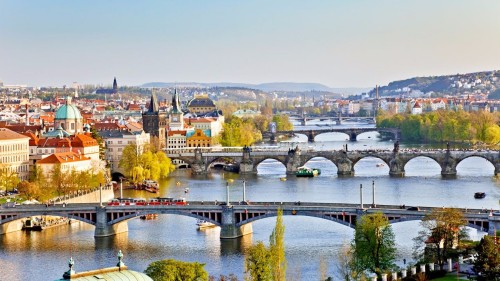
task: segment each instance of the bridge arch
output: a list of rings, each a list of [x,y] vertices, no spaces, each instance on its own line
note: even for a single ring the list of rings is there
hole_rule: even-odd
[[[418,154],[420,155],[415,155],[414,157],[407,159],[407,160],[404,164],[404,169],[407,176],[408,174],[408,168],[412,168],[413,164],[414,165],[420,161],[425,161],[425,165],[418,165],[418,169],[417,168],[413,169],[410,169],[410,171],[409,175],[412,176],[411,171],[415,170],[419,170],[418,171],[419,175],[432,176],[441,174],[442,168],[440,162],[435,158],[428,155],[422,154]],[[426,167],[423,170],[422,167]]]
[[[218,167],[223,168],[225,164],[232,163],[237,163],[237,162],[234,158],[230,157],[217,157],[212,159],[207,163],[206,164],[206,170],[207,172],[211,170],[210,169]]]
[[[333,140],[343,141],[348,140],[352,140],[350,135],[348,133],[342,132],[338,132],[332,131],[334,132],[319,132],[315,134],[314,139],[316,141],[329,141],[332,139],[325,139],[329,136],[333,136]]]
[[[367,154],[360,158],[355,161],[352,166],[354,170],[358,176],[362,176],[369,175],[367,176],[376,175],[387,175],[389,172],[389,160],[376,155],[371,154]],[[368,168],[361,169],[359,165],[363,165],[364,166],[368,165]]]
[[[111,225],[127,221],[134,219],[139,218],[144,215],[151,214],[156,214],[160,215],[163,214],[178,215],[190,217],[201,220],[204,220],[212,223],[218,226],[222,226],[220,221],[209,216],[205,216],[198,214],[185,211],[172,210],[168,210],[162,209],[164,210],[143,210],[122,216],[108,222]]]
[[[481,169],[477,170],[472,167],[471,172],[477,175],[477,174],[482,172],[488,175],[494,174],[495,168],[495,162],[491,159],[483,155],[479,154],[474,154],[472,155],[468,155],[462,158],[458,158],[456,164],[457,169],[458,171],[459,167],[467,166],[467,162],[481,159],[482,161],[490,163],[491,165],[490,164],[491,169]]]
[[[70,214],[62,212],[58,212],[50,213],[50,215],[44,215],[37,212],[32,212],[34,213],[22,213],[22,215],[18,215],[11,217],[2,220],[2,224],[24,219],[31,217],[39,217],[43,216],[58,217],[65,217],[74,220],[80,221],[91,225],[95,225],[97,223],[96,222],[92,220],[92,214],[90,214],[90,212],[88,217],[82,217],[74,214]]]
[[[326,157],[320,156],[311,156],[313,157],[305,158],[304,157],[304,161],[305,162],[301,163],[301,166],[307,165],[311,160],[326,160],[332,164],[335,168],[336,169],[338,169],[337,165],[333,160]]]
[[[353,167],[358,163],[363,160],[373,159],[372,158],[378,159],[382,161],[388,166],[389,164],[389,160],[387,159],[385,159],[379,155],[370,153],[363,155],[357,159],[353,160]]]
[[[258,168],[260,164],[264,164],[262,163],[267,160],[272,160],[272,163],[273,162],[277,162],[281,164],[285,170],[286,173],[286,162],[279,158],[280,157],[275,157],[269,156],[271,157],[268,157],[256,160],[254,163],[253,170],[254,173],[258,173]]]
[[[300,216],[313,217],[328,220],[348,227],[353,229],[355,228],[355,224],[354,223],[350,223],[340,219],[330,216],[313,212],[301,211],[297,211],[294,215],[293,210],[291,211],[283,211],[283,216]],[[262,219],[263,219],[275,217],[277,216],[277,212],[270,212],[265,214],[253,217],[246,220],[241,221],[235,224],[239,227]]]

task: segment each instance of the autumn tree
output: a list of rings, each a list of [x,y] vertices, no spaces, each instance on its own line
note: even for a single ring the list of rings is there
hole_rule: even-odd
[[[480,242],[476,248],[478,255],[474,263],[474,270],[479,274],[477,280],[483,281],[496,280],[500,280],[500,247],[499,243],[495,241],[496,237],[486,235],[482,238]]]
[[[286,271],[287,263],[285,255],[284,237],[285,227],[283,223],[283,212],[280,207],[277,211],[277,217],[275,227],[270,237],[270,244],[269,248],[271,256],[271,270],[273,278],[273,281],[286,281]]]
[[[2,190],[8,191],[8,189],[13,189],[17,186],[20,181],[18,175],[8,164],[3,163],[1,164],[0,165],[0,185]]]
[[[461,240],[466,238],[467,234],[464,227],[467,223],[461,210],[454,208],[444,208],[442,209],[434,209],[428,214],[423,217],[421,224],[424,229],[419,232],[418,236],[414,238],[414,257],[418,259],[430,260],[438,263],[442,267],[454,248],[459,244]],[[426,243],[433,246],[425,248]]]
[[[196,262],[184,262],[171,259],[157,261],[150,263],[145,271],[145,274],[152,278],[155,281],[176,281],[180,280],[187,281],[204,281],[208,280],[208,274],[204,268],[205,264],[203,264]]]
[[[250,146],[254,143],[258,141],[262,140],[262,136],[261,132],[257,129],[252,119],[243,119],[236,117],[232,117],[229,122],[227,122],[223,125],[223,129],[222,133],[218,136],[220,144],[224,146]]]
[[[352,243],[353,253],[353,266],[357,272],[368,270],[379,275],[384,272],[393,268],[396,253],[395,242],[395,237],[388,220],[381,212],[371,214],[365,214],[356,222],[355,235]]]
[[[40,194],[40,190],[39,186],[35,183],[32,183],[28,181],[22,181],[17,186],[19,193],[26,197],[28,199],[36,199],[38,198]]]
[[[246,280],[259,281],[265,281],[272,280],[271,265],[271,253],[261,240],[256,244],[251,246],[248,250],[245,260]]]
[[[276,129],[279,131],[286,131],[293,130],[293,125],[290,120],[288,115],[284,114],[279,114],[281,115],[274,115],[272,121],[276,123]]]

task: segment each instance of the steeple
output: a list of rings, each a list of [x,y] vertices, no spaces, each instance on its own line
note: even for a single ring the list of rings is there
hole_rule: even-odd
[[[152,93],[150,102],[148,110],[148,113],[155,113],[159,112],[159,108],[156,95],[154,90],[152,90]]]
[[[114,77],[113,86],[113,93],[116,93],[117,91],[117,84],[116,77]]]
[[[175,89],[174,94],[172,100],[172,109],[171,113],[177,114],[181,113],[180,106],[180,100],[179,96],[177,92],[177,89]]]

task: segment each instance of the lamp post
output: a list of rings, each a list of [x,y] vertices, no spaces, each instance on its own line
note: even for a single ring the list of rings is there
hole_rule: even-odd
[[[360,208],[363,209],[363,197],[362,184],[360,184]]]
[[[243,202],[246,202],[246,182],[244,178],[243,181]]]
[[[376,207],[375,200],[375,184],[373,179],[372,184],[372,207],[374,208]]]
[[[228,206],[230,205],[229,200],[229,183],[230,182],[226,181],[226,205]]]
[[[122,195],[123,189],[122,184],[123,178],[124,177],[120,177],[120,198],[123,198],[123,193]]]
[[[102,198],[102,185],[100,182],[99,187],[99,194],[100,200],[99,198],[100,202],[100,207],[103,207]]]

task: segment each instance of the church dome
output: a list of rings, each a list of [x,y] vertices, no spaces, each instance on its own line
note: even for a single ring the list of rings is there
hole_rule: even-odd
[[[62,106],[56,111],[55,118],[56,120],[75,119],[83,119],[82,115],[78,109],[75,105],[71,104],[71,97],[67,97],[66,102],[66,104]]]

